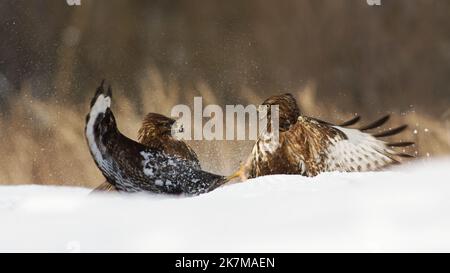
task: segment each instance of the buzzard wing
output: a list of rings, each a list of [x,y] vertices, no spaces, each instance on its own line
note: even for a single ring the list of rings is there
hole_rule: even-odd
[[[385,117],[359,129],[352,129],[345,127],[355,123],[359,118],[340,125],[335,125],[305,116],[300,116],[297,121],[288,131],[280,132],[279,145],[271,145],[262,138],[258,139],[248,159],[232,177],[239,177],[243,180],[260,176],[276,174],[300,174],[306,176],[315,176],[323,172],[338,171],[342,172],[365,171],[374,171],[399,162],[401,157],[409,157],[409,155],[396,152],[392,147],[405,147],[415,144],[411,142],[387,143],[380,138],[397,134],[407,128],[403,126],[372,135],[365,131],[381,127],[389,118]]]
[[[378,170],[395,163],[398,163],[398,155],[394,150],[387,146],[387,143],[375,137],[368,133],[363,132],[357,129],[350,129],[336,126],[332,128],[340,132],[340,133],[337,137],[330,139],[327,149],[326,167],[327,171],[373,171]]]
[[[281,149],[290,166],[298,165],[299,173],[309,176],[314,176],[322,172],[337,171],[345,172],[360,171],[374,171],[399,162],[399,158],[409,156],[397,152],[390,147],[402,145],[390,144],[378,138],[392,135],[403,131],[406,127],[402,126],[379,134],[373,135],[357,129],[352,129],[320,122],[311,118],[301,116],[296,124],[289,131],[279,136],[282,144]]]

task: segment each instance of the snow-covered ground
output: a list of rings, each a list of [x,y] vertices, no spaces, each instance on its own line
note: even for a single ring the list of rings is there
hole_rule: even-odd
[[[315,178],[306,178],[298,176],[275,176],[256,179],[247,183],[231,185],[201,196],[192,198],[149,195],[88,195],[91,190],[78,188],[31,186],[0,186],[0,251],[20,251],[95,252],[100,251],[167,252],[282,252],[323,251],[450,251],[450,160],[442,160],[438,162],[417,163],[387,172],[373,173],[328,173]]]

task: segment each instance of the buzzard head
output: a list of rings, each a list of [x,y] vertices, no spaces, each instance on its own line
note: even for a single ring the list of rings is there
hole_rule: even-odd
[[[155,113],[150,113],[146,115],[143,121],[142,127],[138,130],[138,137],[139,141],[145,145],[149,141],[156,138],[167,137],[171,137],[174,129],[178,131],[184,130],[179,126],[174,119]]]
[[[280,95],[272,96],[265,100],[262,105],[268,106],[267,115],[267,120],[271,121],[271,111],[270,106],[278,106],[279,112],[279,127],[280,131],[287,131],[292,125],[296,123],[300,114],[300,110],[295,99],[292,94],[287,93]]]

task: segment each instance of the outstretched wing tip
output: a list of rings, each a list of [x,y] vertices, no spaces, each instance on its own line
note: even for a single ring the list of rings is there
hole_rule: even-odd
[[[407,147],[414,146],[415,144],[415,142],[414,142],[404,141],[406,142],[401,142],[387,143],[386,145],[390,147]]]
[[[389,113],[381,118],[367,125],[360,128],[358,129],[361,131],[365,131],[377,128],[382,126],[383,125],[390,119],[391,115]]]
[[[378,133],[372,135],[377,138],[382,138],[396,135],[406,130],[409,126],[407,124],[391,129],[389,129],[385,131]]]
[[[346,127],[354,125],[360,121],[361,120],[361,116],[357,115],[355,117],[350,120],[347,121],[339,125],[339,126],[344,127]]]

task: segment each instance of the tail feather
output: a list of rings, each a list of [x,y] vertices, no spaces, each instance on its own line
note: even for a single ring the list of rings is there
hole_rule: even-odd
[[[97,99],[100,95],[105,93],[104,88],[105,80],[102,80],[101,84],[100,85],[96,90],[96,92],[94,96],[91,101],[90,106],[91,109],[94,105]]]

